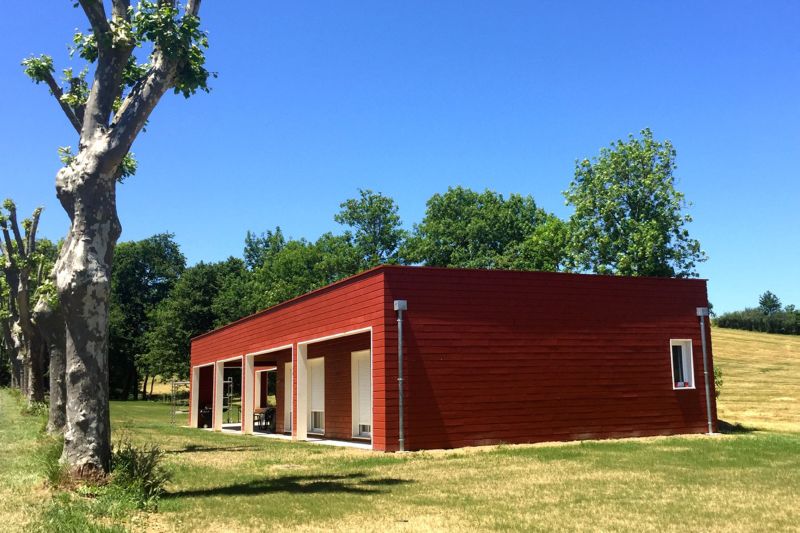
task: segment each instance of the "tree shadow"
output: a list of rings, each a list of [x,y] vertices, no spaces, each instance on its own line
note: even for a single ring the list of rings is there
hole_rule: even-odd
[[[225,486],[202,489],[192,489],[166,493],[164,498],[183,498],[224,495],[234,495],[245,496],[275,493],[304,494],[336,493],[368,495],[386,492],[391,487],[409,483],[413,481],[395,478],[370,478],[362,473],[353,473],[338,475],[327,475],[281,476],[276,478],[260,479]]]
[[[249,445],[245,446],[242,445],[225,447],[220,447],[206,446],[194,444],[187,444],[183,449],[170,450],[165,453],[170,454],[190,453],[205,452],[224,452],[241,451],[257,449],[258,447]]]
[[[758,431],[758,429],[750,426],[745,426],[740,423],[730,423],[720,419],[718,419],[717,427],[719,432],[723,434],[745,434],[752,433]]]

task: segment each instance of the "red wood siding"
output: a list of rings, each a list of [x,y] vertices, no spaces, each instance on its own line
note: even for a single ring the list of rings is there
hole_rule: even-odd
[[[441,448],[504,442],[508,443],[696,432],[707,430],[699,325],[694,308],[707,306],[705,281],[461,270],[395,268],[386,270],[386,373],[382,379],[390,398],[385,407],[390,415],[386,428],[387,447],[394,450],[397,440],[396,367],[396,318],[391,306],[394,299],[408,299],[404,339],[406,346],[406,439],[408,449]],[[669,339],[693,339],[695,390],[672,390]]]
[[[352,397],[351,352],[370,348],[370,333],[361,333],[310,345],[308,349],[308,360],[323,356],[325,360],[325,437],[333,439],[352,439]]]
[[[502,442],[524,442],[696,432],[706,431],[701,345],[695,308],[707,306],[706,281],[402,267],[381,267],[286,303],[192,340],[192,366],[282,346],[292,346],[297,355],[297,343],[372,327],[373,373],[373,449],[396,450],[398,435],[396,314],[391,307],[394,299],[408,299],[406,318],[406,439],[408,449],[439,448]],[[308,357],[326,356],[326,437],[350,438],[350,352],[369,346],[369,334],[308,344]],[[672,390],[669,339],[692,339],[695,390]],[[283,430],[283,371],[278,372],[278,431]]]
[[[375,269],[332,285],[264,311],[192,340],[191,361],[192,366],[249,353],[290,345],[294,347],[296,354],[297,343],[364,328],[372,327],[373,363],[378,371],[382,371],[383,361],[384,313],[384,269]],[[373,440],[373,448],[381,450],[386,445],[381,426],[385,419],[385,389],[376,385],[373,389],[373,425],[376,436]],[[293,390],[297,391],[296,382],[297,370],[295,361],[293,374],[295,381]],[[293,427],[296,427],[297,408],[293,412]]]

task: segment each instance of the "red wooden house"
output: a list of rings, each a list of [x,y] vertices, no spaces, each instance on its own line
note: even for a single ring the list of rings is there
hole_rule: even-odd
[[[361,442],[377,450],[400,450],[398,366],[398,318],[403,317],[403,449],[411,450],[489,444],[706,432],[717,424],[712,378],[706,403],[700,309],[707,307],[706,281],[694,279],[637,278],[556,273],[380,266],[245,318],[193,339],[191,353],[191,426],[224,429],[224,379],[233,372],[241,385],[242,425],[235,428],[245,433],[254,433],[253,413],[267,402],[267,382],[273,381],[277,417],[274,432],[300,440],[320,439]],[[708,323],[704,323],[709,375],[713,376]],[[408,302],[403,314],[395,309],[398,301]],[[266,380],[268,372],[275,372],[276,380]]]

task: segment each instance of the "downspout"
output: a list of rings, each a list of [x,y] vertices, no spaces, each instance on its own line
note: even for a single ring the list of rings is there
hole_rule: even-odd
[[[709,311],[707,307],[696,307],[696,313],[699,318],[701,336],[701,340],[703,360],[703,366],[705,386],[706,405],[707,411],[708,434],[713,434],[712,421],[711,401],[710,398],[710,388],[708,367],[707,348],[707,344],[705,328],[705,317],[709,315]]]
[[[407,310],[407,300],[394,300],[394,309],[397,313],[398,341],[398,391],[399,425],[399,452],[405,451],[404,420],[404,391],[403,368],[403,312]]]

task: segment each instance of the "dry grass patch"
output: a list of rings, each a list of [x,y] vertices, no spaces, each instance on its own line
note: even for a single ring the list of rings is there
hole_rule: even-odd
[[[724,383],[718,405],[718,417],[726,421],[759,428],[785,431],[800,432],[800,336],[770,334],[720,328],[713,328],[712,337],[715,364],[724,371]]]

